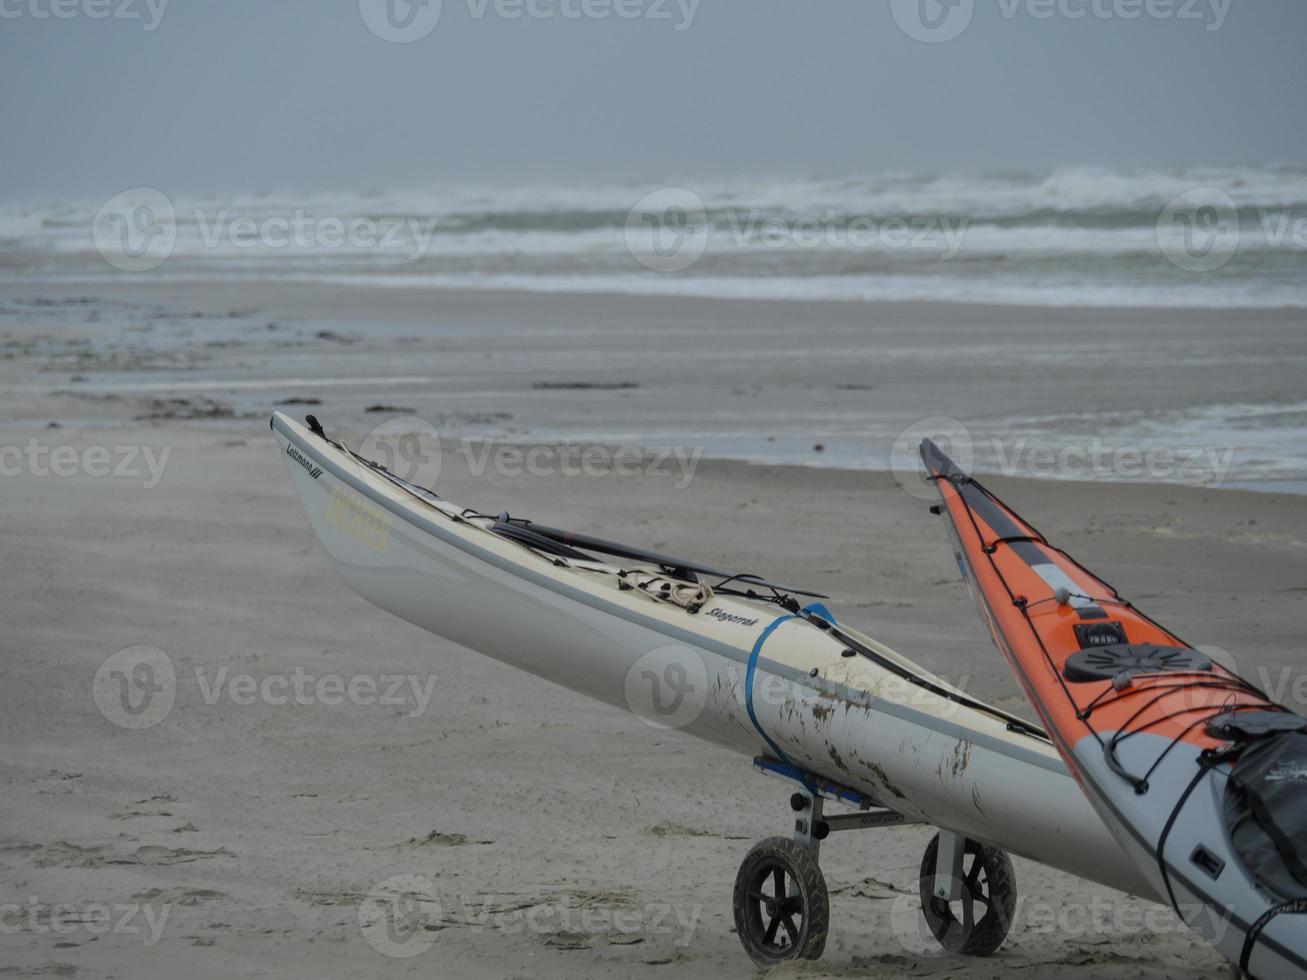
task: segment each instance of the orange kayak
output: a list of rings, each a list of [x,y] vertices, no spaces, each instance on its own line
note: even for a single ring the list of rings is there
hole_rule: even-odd
[[[1114,835],[1188,924],[1253,978],[1307,978],[1307,720],[1276,704],[1249,682],[1160,625],[1047,539],[927,441],[921,447],[922,459],[937,488],[955,556],[987,628],[1083,791]]]

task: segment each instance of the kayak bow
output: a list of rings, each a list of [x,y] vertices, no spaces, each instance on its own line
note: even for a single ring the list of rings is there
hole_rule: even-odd
[[[1307,720],[1276,704],[1252,684],[1162,627],[1047,539],[926,440],[920,448],[923,461],[938,490],[955,558],[988,630],[1081,787],[1113,833],[1185,921],[1250,976],[1266,980],[1307,976],[1307,826]]]

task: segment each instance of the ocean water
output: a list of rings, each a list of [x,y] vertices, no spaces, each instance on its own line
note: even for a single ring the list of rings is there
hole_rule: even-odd
[[[419,286],[791,300],[948,300],[1040,306],[1286,308],[1275,326],[1228,330],[1220,320],[1173,318],[1142,332],[1114,315],[1089,332],[1044,318],[1036,344],[1021,323],[968,333],[945,319],[912,325],[881,317],[873,344],[860,320],[835,314],[797,334],[786,316],[753,326],[746,347],[728,327],[697,319],[651,345],[609,326],[488,322],[500,340],[495,361],[486,361],[477,325],[403,324],[403,332],[450,330],[433,378],[385,360],[355,364],[356,378],[324,378],[307,362],[300,378],[196,369],[171,377],[94,377],[86,386],[211,396],[258,415],[275,395],[329,389],[338,412],[360,414],[378,396],[442,420],[495,404],[492,422],[461,422],[455,434],[495,439],[693,446],[707,454],[762,462],[915,470],[916,422],[941,414],[966,422],[968,463],[981,473],[1303,491],[1307,486],[1307,312],[1299,336],[1292,323],[1307,306],[1307,165],[1131,171],[1078,167],[1045,173],[891,174],[493,186],[453,185],[335,193],[171,194],[139,188],[108,199],[0,203],[0,282],[40,284],[172,280],[325,282],[367,290]],[[523,377],[628,376],[635,344],[641,384],[606,403],[602,425],[583,397],[523,389]],[[684,352],[692,343],[698,365],[742,365],[768,379],[765,389],[721,392],[716,373],[687,372]],[[130,337],[169,344],[167,319],[124,324]],[[823,387],[787,364],[830,364]],[[358,334],[392,329],[381,322],[358,324]],[[16,304],[19,319],[42,314]],[[178,331],[219,329],[185,322]],[[120,314],[96,310],[103,323]]]
[[[305,280],[378,287],[413,285],[778,299],[955,300],[960,302],[1112,306],[1307,307],[1307,165],[1126,171],[1078,166],[1045,173],[909,174],[587,183],[500,187],[446,184],[422,188],[332,193],[172,194],[166,189],[133,189],[108,200],[13,201],[0,206],[0,279],[78,281],[119,277]]]

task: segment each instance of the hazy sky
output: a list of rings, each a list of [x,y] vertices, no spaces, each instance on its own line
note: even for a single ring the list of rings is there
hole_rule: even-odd
[[[937,0],[701,0],[534,0],[443,0],[439,20],[401,0],[170,0],[118,0],[0,0],[0,198],[106,193],[141,184],[181,191],[410,186],[452,179],[535,180],[685,177],[734,174],[1033,169],[1080,163],[1152,166],[1307,160],[1307,4],[1300,0],[973,0],[941,8]],[[924,44],[899,26],[937,22],[954,39]],[[383,41],[367,24],[401,32],[431,31],[411,44]]]

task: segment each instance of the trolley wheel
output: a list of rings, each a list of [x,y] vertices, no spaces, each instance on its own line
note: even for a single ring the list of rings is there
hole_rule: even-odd
[[[930,931],[943,948],[949,952],[981,957],[991,955],[999,949],[1010,930],[1016,906],[1016,887],[1014,867],[1005,851],[970,840],[966,840],[962,868],[961,899],[952,903],[933,895],[939,839],[938,833],[926,847],[921,867],[919,886],[923,915]]]
[[[756,844],[744,859],[736,878],[733,904],[735,921],[740,940],[751,959],[761,967],[770,967],[788,959],[818,959],[824,950],[829,924],[829,901],[826,885],[816,857],[811,851],[789,838],[771,837]]]

